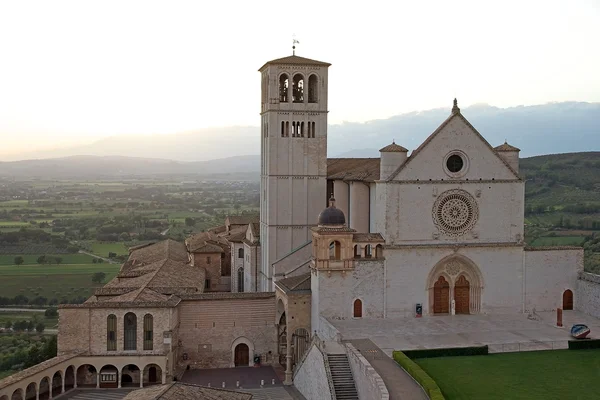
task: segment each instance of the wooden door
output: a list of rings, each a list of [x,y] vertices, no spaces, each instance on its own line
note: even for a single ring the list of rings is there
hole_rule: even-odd
[[[150,367],[149,370],[149,381],[150,383],[154,383],[157,382],[157,371],[155,367]]]
[[[356,299],[354,302],[353,309],[353,314],[354,318],[361,318],[362,316],[362,302],[360,299]]]
[[[469,306],[470,300],[469,293],[470,295],[470,284],[464,275],[461,275],[456,282],[454,291],[455,309],[456,314],[469,314],[470,312]]]
[[[573,292],[570,290],[565,290],[563,294],[563,310],[573,310]]]
[[[443,313],[449,313],[449,284],[442,275],[440,276],[436,282],[434,286],[434,314]]]
[[[246,344],[242,343],[236,346],[235,351],[235,366],[249,366],[249,348]]]

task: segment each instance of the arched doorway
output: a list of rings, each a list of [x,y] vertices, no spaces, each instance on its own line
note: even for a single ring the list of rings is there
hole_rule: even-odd
[[[138,387],[140,383],[141,374],[138,366],[133,364],[129,364],[124,367],[121,372],[121,387],[133,386]]]
[[[362,302],[360,299],[356,299],[353,304],[353,317],[356,318],[362,318]]]
[[[77,383],[78,387],[96,387],[97,383],[97,372],[95,367],[89,364],[85,364],[78,367],[76,375],[77,379]]]
[[[434,314],[442,314],[449,313],[449,299],[450,285],[443,276],[440,276],[434,285],[434,299],[433,310]]]
[[[470,300],[469,294],[470,292],[470,284],[464,275],[460,275],[455,284],[454,292],[455,308],[455,314],[469,314],[470,312],[469,308]]]
[[[50,396],[50,379],[47,377],[45,377],[40,381],[38,390],[39,394],[39,399],[41,400],[48,399]]]
[[[57,371],[54,375],[52,379],[52,397],[55,397],[62,393],[62,375],[60,371]]]
[[[72,389],[74,387],[74,383],[75,371],[74,366],[70,366],[66,369],[65,374],[65,391]]]
[[[248,345],[244,343],[239,343],[235,348],[234,364],[236,367],[243,366],[249,366],[249,349]]]
[[[148,364],[144,369],[144,386],[149,385],[158,384],[162,384],[162,369],[158,365],[154,364]]]
[[[573,292],[569,289],[568,289],[563,292],[563,310],[573,310]]]
[[[35,400],[37,391],[36,384],[35,382],[31,382],[26,388],[25,395],[25,400]]]

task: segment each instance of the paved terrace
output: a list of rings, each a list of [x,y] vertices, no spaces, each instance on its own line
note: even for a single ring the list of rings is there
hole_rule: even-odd
[[[529,319],[527,314],[428,316],[416,318],[373,319],[333,320],[329,321],[340,331],[343,340],[369,339],[387,354],[391,356],[392,350],[403,350],[488,345],[491,352],[539,350],[567,348],[567,341],[572,339],[570,335],[570,327],[577,322],[587,324],[591,330],[590,338],[600,338],[600,319],[575,311],[563,311],[563,328],[556,327],[556,312],[542,312],[535,315],[536,320]]]

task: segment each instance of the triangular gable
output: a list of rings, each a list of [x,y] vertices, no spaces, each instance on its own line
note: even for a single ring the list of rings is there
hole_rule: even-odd
[[[477,130],[471,124],[460,112],[452,113],[416,150],[414,150],[405,163],[395,170],[385,181],[412,179],[407,175],[415,175],[407,172],[415,167],[422,155],[431,144],[440,135],[444,134],[449,126],[453,125],[463,124],[473,134],[473,138],[477,140],[481,145],[482,149],[489,150],[489,153],[493,160],[486,160],[486,162],[496,164],[501,167],[503,171],[498,171],[497,175],[501,175],[505,179],[521,179],[516,171],[506,162]],[[437,153],[435,156],[439,159],[439,157],[445,155]],[[422,176],[419,178],[432,178],[432,176]],[[447,147],[446,151],[454,150],[454,148]],[[440,161],[440,170],[443,170],[441,159]],[[432,165],[430,161],[425,161],[428,165]],[[455,150],[462,150],[458,146]],[[464,151],[470,156],[468,151]],[[447,180],[452,180],[450,179],[446,177]]]

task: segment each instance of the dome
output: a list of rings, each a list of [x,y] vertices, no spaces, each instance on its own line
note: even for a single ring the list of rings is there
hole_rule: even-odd
[[[395,141],[393,141],[393,143],[384,147],[378,151],[382,152],[408,152],[408,149],[405,148],[395,143]]]
[[[330,206],[324,210],[319,214],[318,221],[318,225],[322,226],[323,225],[345,225],[345,216],[343,212],[335,207],[335,199],[332,197],[330,200]]]

